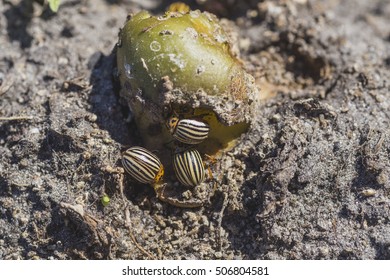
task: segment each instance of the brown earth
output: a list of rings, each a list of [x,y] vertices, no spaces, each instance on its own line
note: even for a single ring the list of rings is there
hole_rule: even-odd
[[[335,259],[390,259],[390,103],[389,99],[390,57],[390,2],[386,0],[364,1],[320,0],[230,1],[225,6],[214,0],[190,2],[191,7],[210,11],[235,23],[239,31],[238,44],[246,69],[254,76],[261,91],[261,107],[248,133],[242,136],[237,147],[218,161],[213,172],[218,184],[217,190],[204,207],[197,209],[181,209],[157,200],[152,188],[134,183],[131,179],[118,173],[121,149],[134,144],[142,144],[128,110],[118,96],[113,50],[119,29],[125,21],[126,15],[144,9],[159,14],[169,5],[170,1],[103,1],[63,1],[57,15],[35,4],[32,11],[26,1],[2,0],[0,7],[0,259]],[[104,193],[111,198],[110,205],[103,207],[100,200]]]

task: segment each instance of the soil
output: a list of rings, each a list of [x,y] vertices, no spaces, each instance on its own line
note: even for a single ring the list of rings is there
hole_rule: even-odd
[[[233,22],[237,28],[238,45],[245,67],[255,78],[261,94],[261,104],[249,132],[241,137],[237,146],[218,160],[212,171],[218,184],[214,193],[203,207],[188,209],[176,207],[159,200],[151,187],[136,183],[121,172],[120,153],[125,148],[142,142],[130,117],[131,113],[119,96],[119,85],[115,78],[115,46],[119,29],[125,21],[127,14],[146,9],[154,13],[162,13],[171,2],[152,0],[143,1],[63,0],[57,14],[35,4],[31,8],[28,1],[2,0],[0,7],[0,259],[390,259],[390,28],[390,2],[386,0],[360,1],[327,0],[227,1],[224,5],[219,1],[210,0],[189,2],[191,7],[212,12]],[[104,194],[111,198],[107,207],[100,202]]]

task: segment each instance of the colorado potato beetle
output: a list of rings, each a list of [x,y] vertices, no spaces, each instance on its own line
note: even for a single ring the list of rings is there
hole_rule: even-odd
[[[166,123],[168,129],[174,138],[180,142],[187,144],[198,144],[205,140],[208,136],[210,130],[209,125],[204,122],[198,120],[192,119],[180,119],[176,116],[171,116]]]
[[[122,156],[122,163],[125,170],[135,179],[140,183],[151,184],[155,184],[161,180],[164,173],[164,169],[161,162],[157,156],[146,149],[138,146],[134,146],[125,151]]]
[[[175,173],[177,178],[183,185],[191,187],[197,186],[205,180],[205,170],[203,162],[201,157],[199,153],[196,149],[189,149],[179,152],[175,152],[173,159],[173,164]]]

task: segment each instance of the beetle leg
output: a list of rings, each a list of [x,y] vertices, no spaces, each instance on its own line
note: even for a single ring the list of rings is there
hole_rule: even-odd
[[[206,154],[204,155],[206,160],[208,161],[210,165],[215,165],[213,164],[217,163],[217,159],[213,156]]]
[[[215,158],[215,157],[205,154],[205,156],[207,159],[207,164],[205,161],[204,164],[205,169],[207,169],[208,173],[208,177],[207,179],[212,182],[213,185],[212,194],[211,196],[213,196],[216,190],[218,185],[216,180],[214,180],[214,177],[211,169],[211,165],[213,165],[218,162],[217,161]]]

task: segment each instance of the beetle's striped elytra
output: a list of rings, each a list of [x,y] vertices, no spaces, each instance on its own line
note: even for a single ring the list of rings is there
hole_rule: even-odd
[[[202,121],[197,120],[193,119],[180,119],[175,116],[171,116],[168,120],[166,124],[168,129],[176,140],[183,143],[192,145],[200,143],[207,139],[210,129],[208,124]]]
[[[205,171],[203,162],[201,157],[199,153],[196,149],[190,149],[178,152],[175,152],[173,160],[173,164],[175,173],[178,180],[184,185],[189,187],[193,187],[198,185],[205,180]]]
[[[163,166],[161,162],[157,156],[146,149],[138,146],[134,146],[125,151],[122,156],[122,163],[125,170],[135,179],[140,183],[151,184],[155,184],[161,180],[164,174],[164,170]]]

